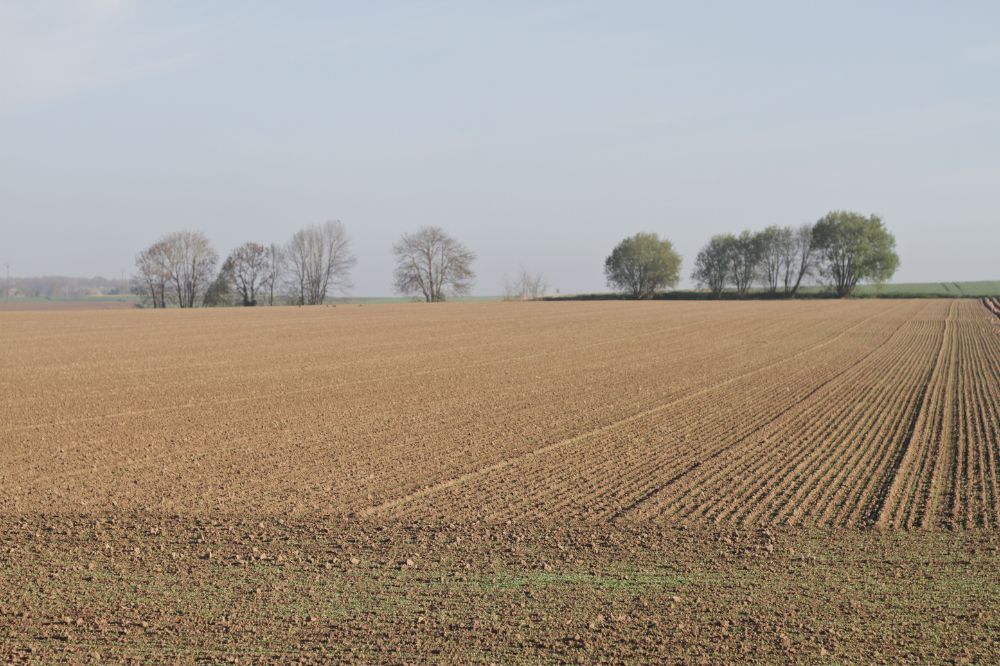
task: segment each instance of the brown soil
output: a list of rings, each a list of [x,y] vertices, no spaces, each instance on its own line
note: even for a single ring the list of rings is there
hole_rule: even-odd
[[[355,306],[209,311],[1,313],[0,327],[0,660],[181,659],[414,661],[593,661],[996,660],[1000,590],[996,530],[1000,525],[1000,341],[993,316],[977,301],[909,301],[701,303],[505,303]]]

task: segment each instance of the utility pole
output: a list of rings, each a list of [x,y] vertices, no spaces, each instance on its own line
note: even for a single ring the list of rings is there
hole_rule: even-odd
[[[5,301],[9,302],[10,296],[11,287],[10,280],[10,263],[5,264],[6,269],[5,292]]]

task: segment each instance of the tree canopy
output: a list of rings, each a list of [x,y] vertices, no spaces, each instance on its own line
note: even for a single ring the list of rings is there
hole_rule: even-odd
[[[678,285],[681,258],[669,240],[661,239],[654,233],[638,233],[620,242],[605,261],[605,272],[609,286],[626,292],[639,299],[653,297],[656,291]]]
[[[730,256],[731,278],[739,296],[743,297],[747,294],[758,274],[759,267],[764,253],[764,242],[761,235],[745,229],[739,235],[734,237],[731,246]]]
[[[304,228],[295,233],[284,252],[297,301],[301,305],[321,305],[331,291],[345,291],[351,286],[350,272],[356,263],[348,234],[341,221],[329,221],[321,225],[315,225]]]
[[[705,247],[698,254],[695,261],[695,266],[692,277],[699,285],[707,287],[714,297],[719,297],[725,288],[731,276],[731,259],[737,239],[731,234],[721,234],[713,236]]]
[[[271,270],[269,259],[270,255],[268,248],[261,244],[253,242],[247,242],[237,248],[232,252],[224,263],[223,268],[240,298],[242,305],[247,306],[257,306],[257,295],[264,287]]]
[[[428,302],[443,302],[448,295],[459,296],[469,293],[475,277],[472,265],[476,257],[475,253],[465,247],[439,227],[426,226],[413,233],[404,234],[393,247],[396,263],[394,280],[397,291],[403,294],[419,294]]]
[[[851,294],[860,281],[883,282],[889,280],[898,268],[899,258],[895,251],[895,238],[884,226],[880,217],[875,215],[865,216],[858,213],[846,211],[832,211],[819,220],[813,228],[813,243],[819,257],[821,274],[829,280],[836,293],[842,297]]]

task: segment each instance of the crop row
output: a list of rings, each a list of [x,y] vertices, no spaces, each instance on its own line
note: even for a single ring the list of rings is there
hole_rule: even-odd
[[[454,507],[462,511],[480,505],[494,508],[487,515],[494,518],[516,518],[521,514],[542,516],[555,512],[605,516],[645,515],[675,497],[681,487],[698,493],[698,483],[689,483],[721,460],[745,448],[748,441],[766,431],[776,421],[797,408],[824,383],[842,372],[842,365],[867,353],[870,347],[885,342],[900,325],[892,311],[877,314],[873,319],[838,328],[830,326],[827,338],[809,348],[665,404],[662,409],[628,421],[613,429],[584,434],[560,449],[519,461],[517,465],[491,470],[489,474],[449,489],[443,497],[423,497],[427,510],[446,513]]]
[[[525,520],[555,516],[604,519],[813,524],[828,526],[877,524],[902,527],[997,526],[999,489],[997,484],[998,340],[982,310],[972,302],[913,302],[885,310],[848,328],[834,329],[826,341],[663,403],[608,427],[583,432],[555,446],[543,447],[529,456],[501,462],[394,503],[393,511],[408,516],[470,515],[493,520]]]
[[[1000,342],[995,318],[977,301],[903,301],[704,303],[527,303],[228,311],[10,314],[4,321],[0,384],[7,417],[0,425],[0,508],[3,512],[142,510],[325,514],[508,521],[567,519],[914,527],[1000,526],[1000,366]]]

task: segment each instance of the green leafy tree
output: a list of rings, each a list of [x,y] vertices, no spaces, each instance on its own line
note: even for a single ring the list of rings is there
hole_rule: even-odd
[[[885,282],[892,277],[899,265],[899,258],[895,251],[895,238],[884,226],[880,217],[875,215],[866,217],[858,213],[846,211],[834,211],[821,218],[814,227],[812,240],[819,259],[821,274],[828,279],[839,297],[850,296],[859,282]]]
[[[208,285],[203,298],[203,303],[204,307],[221,307],[234,305],[235,297],[233,292],[234,276],[233,258],[228,258],[223,264],[217,277]]]
[[[676,286],[678,282],[681,262],[681,258],[669,240],[661,239],[655,233],[639,233],[620,242],[605,261],[605,273],[609,286],[627,293],[638,299],[652,298],[657,291]]]

